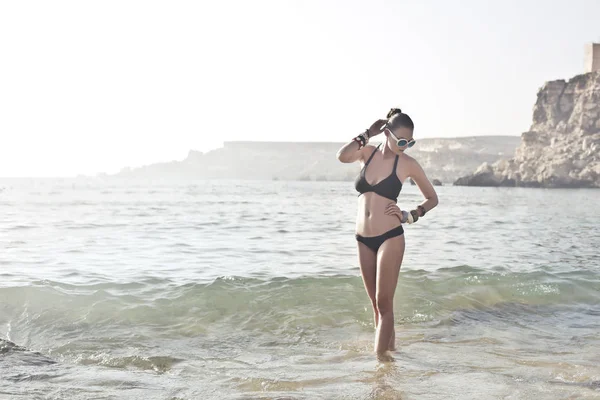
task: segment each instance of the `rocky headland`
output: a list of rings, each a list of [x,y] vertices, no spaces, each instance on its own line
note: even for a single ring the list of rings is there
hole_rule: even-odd
[[[600,72],[593,72],[576,76],[567,81],[561,80],[547,82],[538,91],[537,100],[533,109],[533,121],[529,131],[522,133],[520,143],[512,158],[499,160],[493,163],[486,162],[480,165],[474,173],[460,178],[453,183],[457,185],[478,186],[509,186],[559,188],[600,188]]]

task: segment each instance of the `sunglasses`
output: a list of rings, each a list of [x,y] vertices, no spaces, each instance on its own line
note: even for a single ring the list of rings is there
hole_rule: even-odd
[[[408,140],[404,138],[397,138],[389,128],[386,128],[390,134],[397,142],[398,143],[396,143],[398,147],[403,147],[408,146],[408,148],[410,148],[415,144],[415,140],[413,139]]]

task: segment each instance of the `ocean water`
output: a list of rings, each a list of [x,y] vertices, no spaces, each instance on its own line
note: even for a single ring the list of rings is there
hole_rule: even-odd
[[[373,354],[374,317],[360,277],[353,234],[357,199],[350,182],[110,181],[66,180],[0,180],[0,399],[560,399],[600,399],[600,191],[439,187],[440,205],[416,224],[405,227],[407,247],[395,297],[397,352],[393,363],[378,363]],[[420,203],[418,188],[406,185],[398,201],[402,209]]]

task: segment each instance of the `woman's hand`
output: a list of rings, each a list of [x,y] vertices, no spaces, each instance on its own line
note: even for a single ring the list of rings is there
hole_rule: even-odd
[[[386,215],[397,216],[401,223],[402,221],[402,212],[399,208],[396,203],[391,203],[386,207],[385,214]]]
[[[381,133],[385,127],[388,121],[387,119],[379,119],[370,126],[368,130],[369,132],[369,136],[370,138],[375,136]]]

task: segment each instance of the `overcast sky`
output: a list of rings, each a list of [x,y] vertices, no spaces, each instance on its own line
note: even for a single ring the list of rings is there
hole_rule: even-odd
[[[5,1],[0,3],[0,176],[69,176],[117,171],[123,167],[184,158],[190,149],[208,151],[229,140],[291,141],[348,141],[393,106],[399,106],[415,120],[415,137],[445,137],[475,135],[518,135],[529,128],[537,91],[547,80],[566,79],[583,72],[585,43],[600,41],[600,0],[543,1],[535,0],[481,1],[288,0],[151,1]]]

